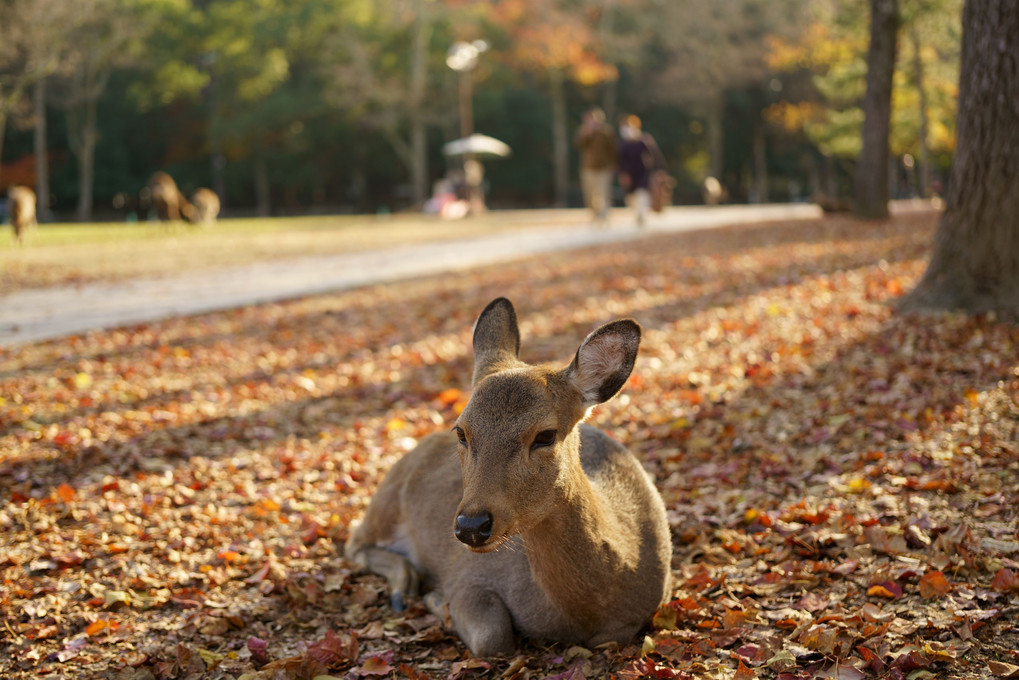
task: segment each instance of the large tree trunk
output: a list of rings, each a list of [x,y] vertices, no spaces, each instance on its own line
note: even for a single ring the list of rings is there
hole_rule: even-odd
[[[863,145],[857,168],[855,194],[855,212],[857,216],[868,219],[888,217],[889,184],[888,165],[892,82],[895,64],[897,31],[899,22],[898,0],[870,0],[871,12],[871,32],[868,59],[867,85],[863,106],[865,118],[862,131]]]
[[[89,97],[83,103],[84,112],[78,156],[79,164],[79,197],[77,209],[77,220],[84,223],[92,218],[94,174],[95,165],[94,160],[97,137],[97,100]]]
[[[7,112],[0,107],[0,179],[2,179],[2,165],[4,142],[5,134],[7,123]]]
[[[928,123],[928,104],[924,86],[925,80],[921,52],[921,43],[918,30],[914,24],[911,30],[911,41],[913,45],[913,61],[914,79],[918,93],[919,137],[919,144],[918,173],[917,180],[919,197],[926,198],[929,194],[931,177]]]
[[[768,199],[768,187],[769,181],[767,169],[767,149],[764,122],[759,120],[754,129],[753,140],[753,186],[751,203],[766,203]]]
[[[413,201],[418,206],[422,206],[429,196],[427,153],[427,140],[426,127],[423,115],[423,107],[427,83],[428,50],[431,33],[431,22],[427,12],[427,3],[419,0],[416,4],[415,28],[411,69],[409,82],[410,98],[410,138],[411,154],[410,171]]]
[[[603,86],[602,97],[602,107],[607,121],[611,124],[616,120],[618,92],[618,75],[606,81]],[[616,14],[614,0],[604,0],[599,31],[601,41],[603,45],[609,44],[614,31],[615,16]],[[618,74],[618,60],[614,58],[613,50],[608,53],[609,62],[615,64]]]
[[[549,72],[552,110],[553,138],[554,204],[558,207],[565,207],[567,203],[569,182],[569,149],[566,107],[564,85],[564,75],[561,69],[551,68]]]
[[[253,161],[254,165],[253,170],[256,200],[256,208],[258,216],[263,217],[268,217],[271,213],[270,181],[268,171],[268,165],[264,152],[259,148],[255,153]]]
[[[46,77],[41,77],[34,84],[34,107],[35,115],[34,148],[36,167],[35,172],[36,176],[37,218],[39,222],[50,222],[53,218],[50,206],[50,193],[47,140]]]
[[[706,120],[707,148],[710,175],[721,181],[724,168],[724,133],[723,126],[725,93],[719,92],[708,101]]]
[[[1019,315],[1019,190],[1019,97],[1019,5],[1013,0],[967,0],[963,13],[963,30],[957,124],[957,150],[951,172],[946,208],[939,225],[930,262],[921,282],[903,301],[903,309],[946,308],[978,312],[995,310],[1011,316]]]

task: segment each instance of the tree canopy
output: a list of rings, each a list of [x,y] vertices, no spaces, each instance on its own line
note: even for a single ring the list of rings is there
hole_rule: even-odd
[[[565,141],[585,109],[599,104],[611,115],[637,113],[665,151],[681,203],[700,200],[699,184],[707,174],[718,176],[734,201],[803,199],[847,182],[859,148],[867,30],[864,0],[723,0],[706,4],[649,0],[520,0],[477,3],[460,0],[265,0],[255,3],[238,0],[5,0],[0,3],[0,160],[0,189],[31,176],[32,128],[39,119],[29,89],[40,77],[52,82],[43,111],[55,206],[66,215],[77,205],[80,218],[90,212],[92,195],[99,216],[110,216],[113,197],[134,196],[154,170],[169,171],[185,191],[211,185],[235,213],[397,209],[420,203],[434,182],[459,162],[442,156],[441,145],[458,136],[457,76],[445,64],[446,49],[457,40],[484,40],[490,45],[472,74],[475,129],[510,143],[514,156],[485,166],[491,204],[502,207],[577,204],[576,165]],[[892,96],[891,150],[901,160],[894,195],[922,194],[945,181],[953,143],[961,0],[901,0],[902,28]]]

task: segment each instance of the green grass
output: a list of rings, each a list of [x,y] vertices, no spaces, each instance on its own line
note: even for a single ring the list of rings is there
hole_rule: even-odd
[[[125,223],[43,224],[29,234],[23,247],[14,243],[9,230],[0,237],[0,294],[27,288],[174,275],[193,270],[242,265],[263,260],[346,253],[401,244],[453,239],[514,229],[540,228],[552,224],[583,223],[582,211],[495,212],[476,220],[444,221],[426,215],[414,214],[379,217],[360,215],[224,219],[209,227],[151,222]]]

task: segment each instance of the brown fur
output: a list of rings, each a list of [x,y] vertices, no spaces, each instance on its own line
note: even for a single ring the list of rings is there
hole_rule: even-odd
[[[192,196],[191,203],[193,209],[189,215],[185,215],[190,222],[207,226],[213,224],[216,220],[220,211],[220,200],[217,194],[213,190],[206,188],[198,188]]]
[[[147,187],[151,204],[155,208],[158,218],[162,221],[177,221],[193,212],[193,207],[180,192],[176,183],[170,175],[158,170],[151,178]]]
[[[533,366],[518,360],[519,336],[513,305],[501,298],[487,306],[475,326],[474,392],[452,432],[431,435],[396,463],[379,488],[360,525],[354,529],[346,545],[347,558],[389,578],[394,607],[420,583],[430,592],[426,600],[435,614],[448,616],[454,628],[475,655],[510,653],[516,648],[514,632],[530,638],[588,645],[630,641],[669,594],[671,543],[664,505],[645,471],[630,452],[600,431],[580,422],[592,406],[613,397],[629,376],[638,348],[641,328],[631,320],[613,322],[588,335],[568,367]],[[488,516],[491,534],[480,541],[458,542],[453,531],[462,518]],[[554,431],[554,443],[543,440]]]
[[[19,244],[23,244],[25,236],[29,229],[35,226],[37,222],[36,209],[37,198],[35,192],[31,188],[23,186],[11,186],[8,191],[9,200],[8,207],[11,224],[13,228],[15,241]]]

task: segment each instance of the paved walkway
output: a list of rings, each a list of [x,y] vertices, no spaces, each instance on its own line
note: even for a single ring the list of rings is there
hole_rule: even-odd
[[[627,241],[658,233],[767,221],[819,218],[820,210],[812,204],[776,204],[750,206],[676,207],[652,218],[647,229],[617,226],[602,230],[576,225],[576,213],[570,210],[574,224],[447,241],[344,254],[269,261],[243,267],[193,272],[176,277],[27,290],[0,297],[0,347],[7,347],[99,329],[152,321],[176,315],[189,315],[317,294],[444,271],[453,271],[534,254],[606,243]],[[548,211],[539,211],[547,219]]]

